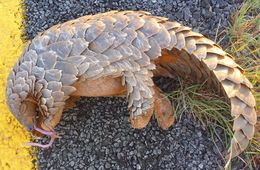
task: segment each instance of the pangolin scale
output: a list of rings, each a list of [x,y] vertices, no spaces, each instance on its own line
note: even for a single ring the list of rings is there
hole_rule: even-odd
[[[32,130],[32,126],[35,122],[41,129],[52,131],[59,121],[66,102],[73,96],[104,96],[126,94],[129,105],[131,123],[135,127],[144,127],[149,121],[155,107],[162,107],[161,103],[167,103],[167,101],[156,102],[156,97],[162,95],[152,81],[152,76],[170,76],[174,73],[198,83],[206,81],[209,87],[215,88],[219,94],[225,95],[227,100],[231,105],[231,114],[234,119],[233,129],[234,133],[231,143],[230,157],[235,157],[245,149],[254,135],[254,126],[257,120],[255,108],[256,103],[251,91],[252,85],[244,75],[242,68],[234,62],[233,58],[212,41],[186,27],[162,17],[152,16],[148,12],[138,11],[112,11],[107,13],[85,16],[54,26],[35,37],[26,47],[9,75],[6,92],[7,102],[11,111],[28,130]],[[161,120],[160,125],[164,128],[169,127],[174,121],[168,115],[167,120]],[[40,118],[36,118],[35,113],[37,107],[40,111]],[[157,119],[166,115],[156,114]]]

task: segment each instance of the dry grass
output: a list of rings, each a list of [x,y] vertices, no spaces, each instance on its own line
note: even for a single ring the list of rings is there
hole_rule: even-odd
[[[175,105],[176,113],[176,117],[181,117],[182,113],[188,110],[192,113],[194,118],[198,119],[203,126],[208,128],[209,127],[212,132],[215,131],[216,127],[223,129],[225,138],[226,145],[229,145],[229,140],[232,136],[232,118],[230,114],[230,108],[229,104],[225,102],[224,98],[220,97],[213,92],[209,92],[209,90],[202,84],[198,85],[192,85],[185,83],[181,80],[179,82],[181,87],[177,90],[172,92],[167,95],[170,99],[172,99]]]
[[[257,105],[256,107],[258,115],[259,117],[260,113],[260,13],[260,0],[248,0],[243,3],[240,9],[234,15],[232,19],[232,23],[229,28],[227,34],[229,38],[229,42],[230,44],[227,50],[231,54],[236,57],[236,62],[240,64],[245,70],[245,74],[254,86],[253,91],[256,101]],[[245,158],[244,160],[248,165],[250,169],[257,168],[256,167],[260,160],[260,140],[255,138],[250,144],[247,149],[244,153]],[[257,129],[258,132],[260,129]],[[258,134],[258,138],[260,135]]]
[[[247,78],[251,81],[254,86],[253,91],[257,103],[256,110],[257,108],[258,118],[260,115],[260,13],[260,0],[246,0],[243,4],[239,10],[234,14],[232,19],[232,23],[228,29],[228,34],[230,46],[226,50],[235,57],[236,62],[240,64],[245,70],[245,74]],[[257,161],[260,164],[260,144],[259,142],[260,132],[257,132],[256,131],[258,139],[254,139],[250,144],[244,154],[245,158],[244,160],[248,165],[250,169],[256,168]],[[260,129],[256,129],[259,131]]]
[[[207,87],[202,84],[196,84],[196,85],[189,83],[183,81],[183,80],[179,79],[180,88],[177,90],[167,94],[167,95],[173,102],[176,111],[175,113],[177,118],[181,118],[182,114],[187,111],[193,115],[193,117],[201,123],[206,130],[207,128],[211,132],[212,140],[215,144],[215,139],[217,138],[221,139],[218,141],[223,141],[222,145],[228,150],[230,146],[230,142],[233,135],[232,128],[232,124],[233,120],[230,114],[230,105],[226,102],[224,98],[220,97],[213,92],[209,91]],[[220,135],[216,130],[216,129],[221,129],[224,133]],[[222,155],[223,161],[225,161],[225,155]],[[224,140],[222,139],[224,136]]]
[[[245,70],[245,74],[254,86],[254,93],[257,100],[257,108],[260,109],[260,51],[260,0],[247,0],[242,6],[232,17],[232,23],[228,29],[229,46],[226,50],[235,57],[236,62],[242,66]]]

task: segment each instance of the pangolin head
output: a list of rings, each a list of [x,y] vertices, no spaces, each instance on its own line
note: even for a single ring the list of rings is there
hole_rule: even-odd
[[[44,145],[37,143],[25,143],[30,146],[38,146],[44,148],[50,147],[54,141],[54,139],[58,137],[55,132],[49,131],[48,127],[42,128],[41,126],[45,118],[43,112],[33,94],[33,89],[35,81],[35,77],[29,77],[27,72],[23,70],[17,68],[17,63],[9,75],[6,90],[6,100],[10,110],[20,123],[25,127],[27,131],[31,132],[33,136],[41,137],[45,135],[52,137],[49,143]],[[40,114],[37,114],[37,108],[39,108]]]
[[[22,125],[26,128],[27,131],[32,131],[33,129],[36,118],[36,112],[37,104],[31,100],[29,96],[26,100],[20,100],[15,92],[13,95],[9,96],[7,96],[7,103],[11,112],[16,118],[20,123]]]
[[[9,109],[11,112],[25,129],[30,132],[31,132],[33,136],[42,137],[43,133],[35,129],[42,129],[46,131],[50,131],[50,128],[44,124],[44,120],[48,118],[43,110],[40,106],[39,102],[35,98],[34,90],[33,87],[35,82],[35,78],[28,76],[28,74],[21,70],[17,69],[16,68],[16,64],[13,69],[10,73],[7,81],[6,94],[6,102],[9,107]]]
[[[31,87],[33,82],[30,79],[28,82],[28,74],[25,72],[21,70],[15,69],[17,68],[17,64],[16,64],[13,69],[10,73],[8,79],[7,78],[6,97],[7,105],[8,105],[11,112],[16,118],[28,131],[32,131],[33,129],[36,118],[36,109],[38,106],[37,102],[34,100],[31,94]]]

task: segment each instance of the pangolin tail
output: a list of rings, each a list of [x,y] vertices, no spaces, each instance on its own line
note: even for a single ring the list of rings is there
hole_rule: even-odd
[[[157,69],[155,72],[156,75],[168,76],[172,73],[176,74],[182,77],[191,79],[197,83],[207,82],[208,87],[215,88],[218,94],[224,95],[231,106],[231,114],[234,119],[233,127],[234,135],[231,142],[230,154],[227,156],[229,161],[234,157],[238,156],[248,145],[250,140],[253,138],[255,130],[255,125],[257,122],[257,116],[255,108],[256,104],[254,97],[251,91],[252,87],[253,87],[249,80],[245,77],[243,69],[236,63],[231,55],[227,53],[219,46],[214,42],[206,38],[202,35],[192,31],[190,28],[179,25],[175,25],[177,26],[168,30],[169,34],[176,40],[175,44],[171,50],[162,51],[162,57],[161,57],[155,61]],[[172,57],[172,59],[168,58]]]

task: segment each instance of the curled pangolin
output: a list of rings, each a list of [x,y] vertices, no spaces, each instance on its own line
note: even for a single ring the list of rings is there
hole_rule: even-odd
[[[71,98],[79,96],[112,96],[126,94],[130,113],[130,121],[133,127],[138,128],[145,127],[154,113],[161,128],[166,129],[173,124],[174,120],[171,104],[155,86],[152,80],[152,76],[170,76],[175,73],[199,83],[207,81],[208,86],[216,89],[218,93],[224,95],[231,104],[231,114],[234,119],[233,129],[234,135],[231,144],[230,156],[235,157],[244,150],[254,135],[254,126],[257,120],[255,108],[256,103],[251,91],[252,85],[243,74],[243,69],[234,62],[233,58],[212,41],[184,26],[176,22],[172,22],[163,17],[151,16],[148,12],[124,11],[112,11],[107,13],[85,16],[54,26],[35,37],[27,46],[10,73],[6,92],[7,102],[11,111],[23,126],[34,133],[50,134],[59,121],[66,103]],[[36,108],[41,112],[36,116]]]

